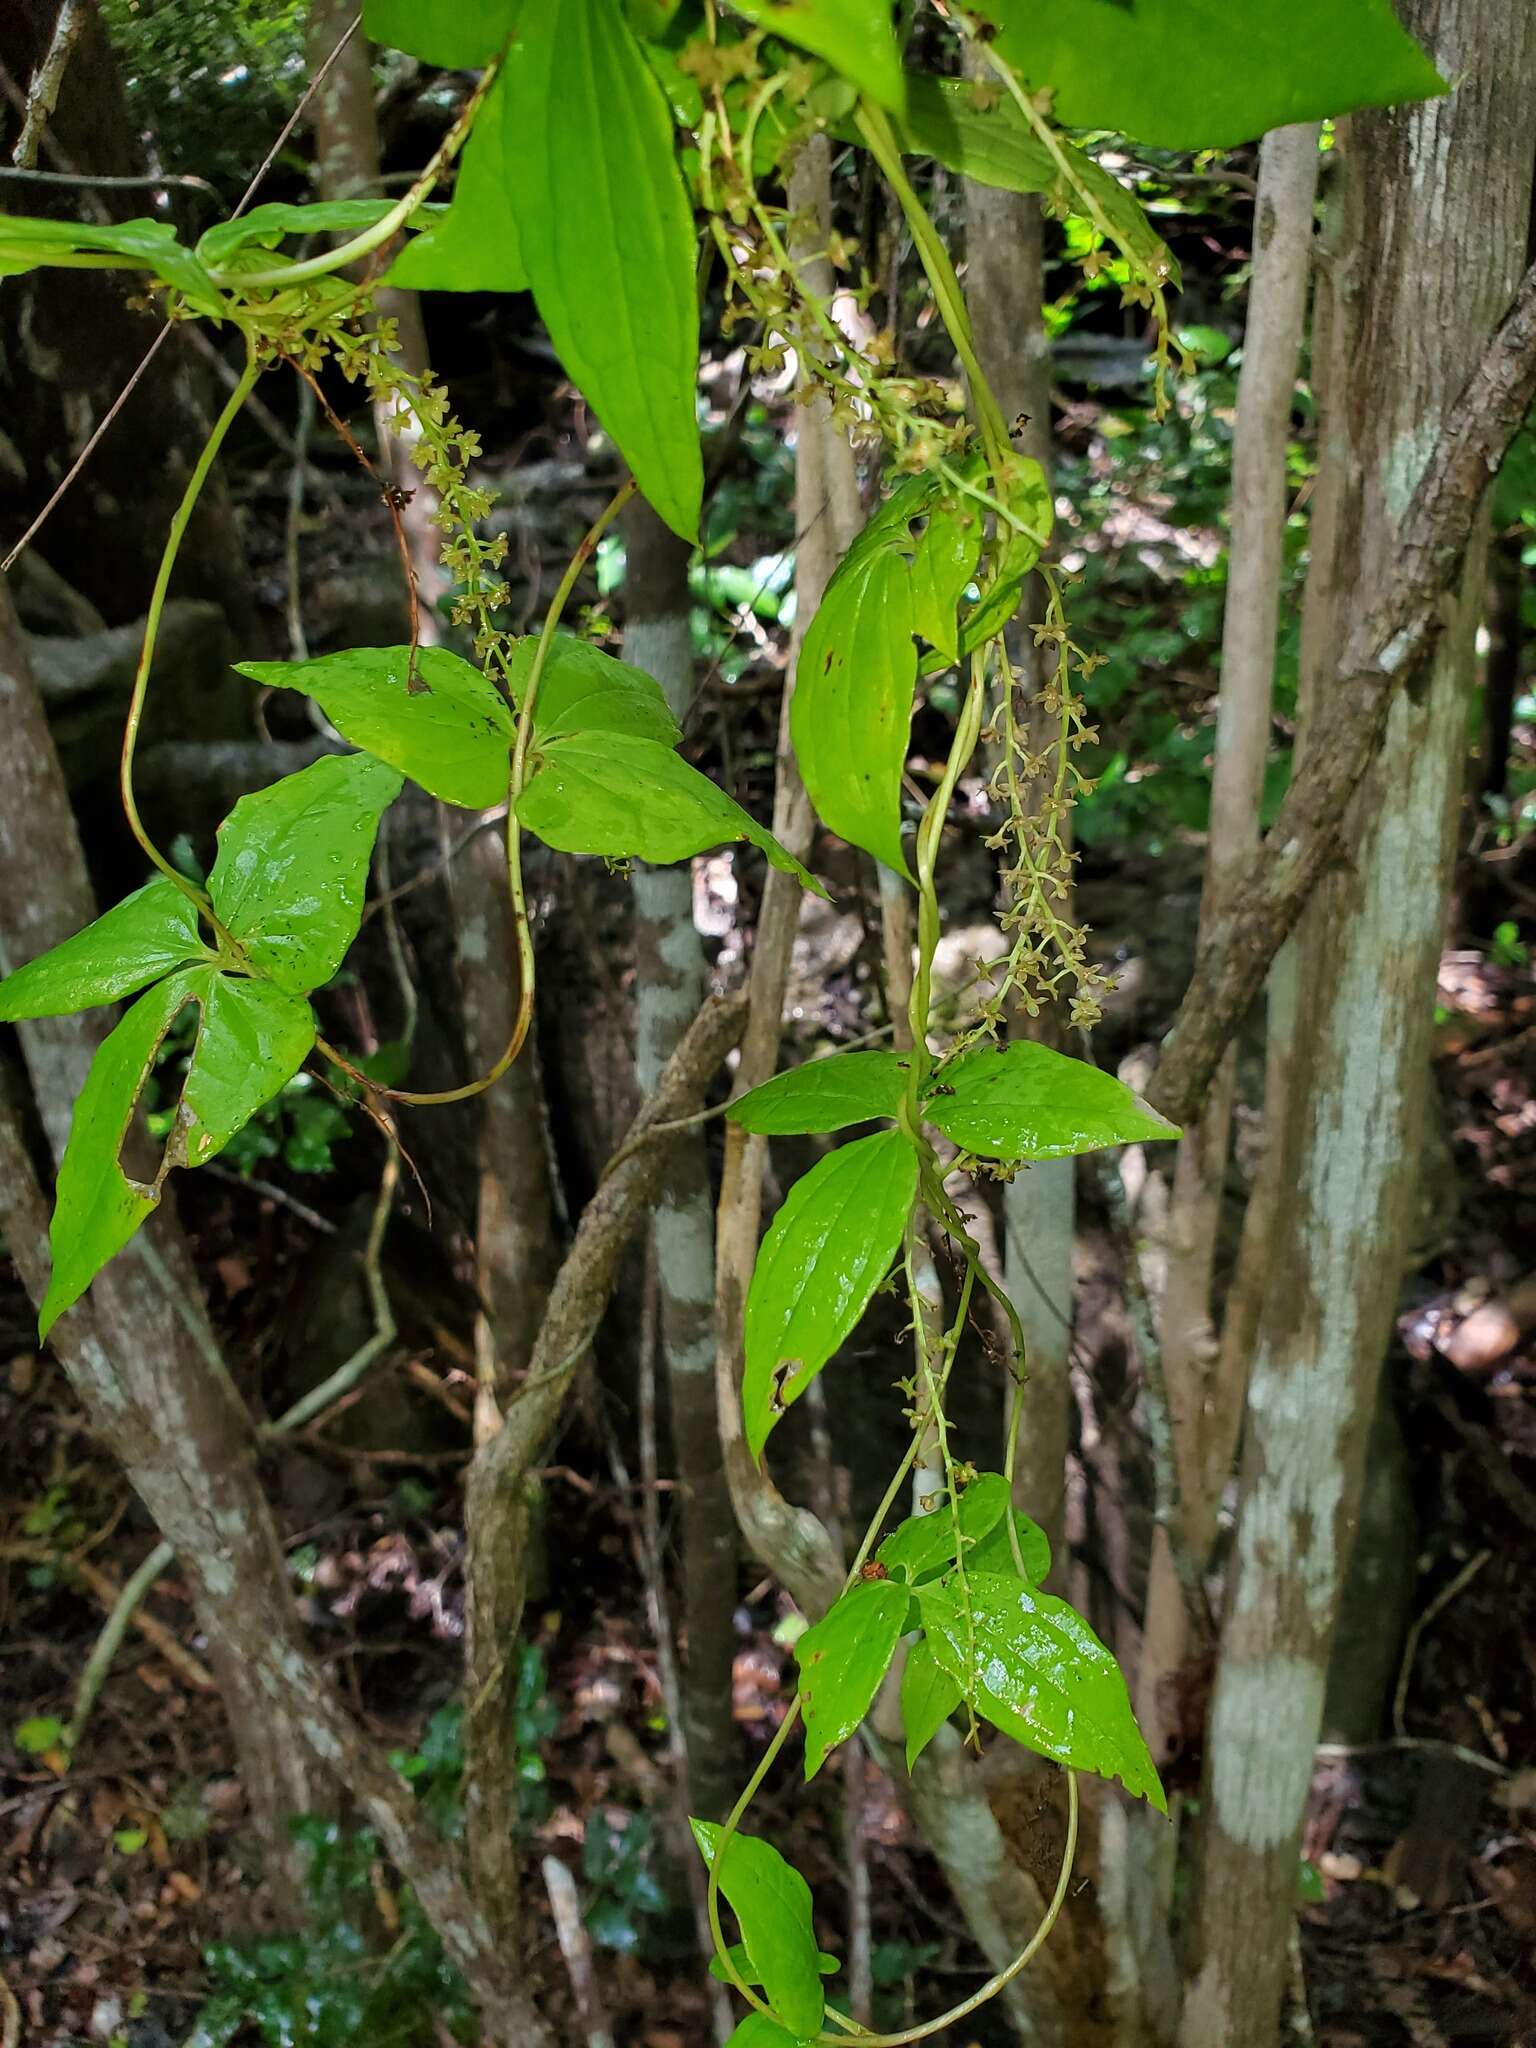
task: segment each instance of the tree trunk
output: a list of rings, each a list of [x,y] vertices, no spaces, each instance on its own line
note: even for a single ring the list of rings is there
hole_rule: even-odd
[[[721,1821],[732,1803],[735,1743],[732,1698],[737,1582],[736,1532],[722,1456],[713,1373],[714,1234],[708,1159],[702,1130],[679,1134],[652,1226],[673,1444],[681,1499],[684,1660],[681,1683],[690,1813]],[[636,1077],[642,1098],[650,1093],[705,995],[706,966],[694,920],[691,864],[665,868],[635,865]],[[688,546],[668,530],[644,499],[636,499],[626,521],[627,555],[625,657],[658,681],[679,723],[690,709],[695,680],[689,613]]]
[[[1205,913],[1212,916],[1260,838],[1260,808],[1269,741],[1284,545],[1288,443],[1306,306],[1319,156],[1318,123],[1273,130],[1262,143],[1253,235],[1253,266],[1234,434],[1229,564],[1205,884]],[[1180,1490],[1180,1525],[1175,1538],[1158,1528],[1150,1569],[1137,1705],[1139,1719],[1155,1758],[1165,1760],[1178,1740],[1175,1680],[1192,1649],[1186,1603],[1169,1542],[1177,1539],[1202,1571],[1214,1540],[1220,1500],[1234,1454],[1248,1354],[1219,1348],[1213,1323],[1212,1283],[1227,1167],[1236,1072],[1236,1047],[1222,1061],[1200,1122],[1187,1128],[1177,1154],[1160,1334]]]
[[[1359,789],[1351,819],[1352,866],[1324,881],[1304,914],[1285,966],[1296,991],[1286,1111],[1266,1295],[1250,1387],[1238,1526],[1207,1754],[1206,1841],[1183,2026],[1185,2048],[1272,2041],[1280,2012],[1300,1834],[1342,1576],[1353,1527],[1374,1390],[1398,1294],[1427,1071],[1433,992],[1461,776],[1484,547],[1473,541],[1436,655],[1418,687],[1393,700],[1383,751]],[[1308,660],[1341,643],[1362,598],[1389,579],[1400,522],[1442,423],[1510,299],[1525,248],[1533,152],[1529,109],[1536,84],[1536,19],[1522,0],[1409,0],[1400,11],[1456,89],[1422,105],[1353,117],[1343,132],[1343,216],[1326,350],[1323,475],[1308,596]]]

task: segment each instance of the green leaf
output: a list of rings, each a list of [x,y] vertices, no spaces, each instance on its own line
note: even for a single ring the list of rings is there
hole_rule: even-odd
[[[506,799],[514,724],[510,709],[492,681],[480,669],[442,647],[417,648],[415,674],[411,675],[409,647],[361,648],[298,662],[249,662],[236,665],[238,672],[265,686],[292,689],[311,696],[345,739],[414,779],[437,798],[484,810]]]
[[[967,655],[1006,626],[1016,610],[1024,582],[1039,559],[1054,522],[1054,502],[1042,467],[1031,458],[1015,455],[1007,503],[1025,530],[1008,528],[995,552],[987,583],[974,608],[960,622],[960,655]]]
[[[958,1682],[978,1713],[1021,1744],[1062,1764],[1119,1779],[1130,1792],[1166,1812],[1166,1803],[1153,1763],[1137,1727],[1120,1667],[1086,1622],[1065,1603],[1025,1587],[1015,1575],[967,1573],[966,1601],[954,1577],[920,1589],[918,1595],[928,1640],[938,1664]]]
[[[519,801],[518,816],[525,826],[557,851],[669,864],[730,840],[747,840],[763,849],[772,865],[795,876],[805,887],[824,895],[820,884],[732,799],[664,744],[625,731],[565,734],[539,746],[538,764]]]
[[[910,1646],[903,1675],[900,1707],[906,1738],[906,1764],[910,1774],[919,1756],[965,1698],[961,1685],[938,1665],[926,1637]]]
[[[135,1107],[170,1024],[193,995],[200,971],[190,969],[163,981],[140,997],[99,1047],[74,1108],[70,1132],[58,1175],[51,1231],[52,1265],[49,1287],[39,1314],[39,1334],[44,1340],[61,1313],[78,1300],[98,1272],[127,1244],[159,1201],[159,1187],[128,1178],[118,1160]]]
[[[718,1848],[724,1829],[714,1824],[693,1818],[690,1825],[706,1867],[711,1867],[719,1853],[719,1887],[737,1916],[744,1946],[769,2003],[794,2034],[815,2035],[820,2029],[825,2011],[820,1971],[820,1951],[813,1932],[811,1894],[804,1878],[771,1845],[757,1837],[735,1832],[721,1853]]]
[[[909,73],[907,111],[897,125],[898,138],[905,152],[930,156],[957,174],[999,189],[1045,195],[1069,211],[1086,216],[1089,200],[1145,274],[1178,286],[1180,267],[1133,193],[1084,152],[1064,142],[1060,144],[1078,189],[1067,180],[1012,98],[999,85]]]
[[[890,1571],[902,1571],[911,1584],[935,1569],[951,1567],[956,1562],[955,1521],[947,1494],[934,1495],[936,1506],[904,1521],[880,1545],[875,1555]],[[979,1475],[959,1496],[958,1513],[961,1540],[966,1544],[968,1563],[972,1548],[999,1523],[1008,1502],[1008,1484],[1001,1474]]]
[[[188,1067],[176,1128],[166,1154],[166,1165],[200,1166],[216,1155],[239,1129],[294,1076],[315,1043],[315,1021],[309,1002],[268,982],[211,973],[203,987],[201,1024]]]
[[[134,993],[175,967],[208,955],[199,933],[197,910],[187,895],[167,878],[157,878],[118,904],[77,934],[0,981],[0,1021],[68,1014]]]
[[[1050,1544],[1044,1530],[1023,1512],[1014,1510],[1013,1517],[1026,1579],[1031,1585],[1040,1586],[1049,1575],[1052,1559]],[[1006,1519],[1001,1519],[967,1556],[967,1568],[982,1572],[1008,1574],[1017,1572]]]
[[[906,1585],[888,1580],[860,1581],[841,1595],[821,1620],[801,1637],[796,1647],[800,1667],[799,1688],[805,1731],[805,1776],[808,1782],[818,1774],[830,1750],[853,1734],[867,1714],[894,1655],[903,1631],[910,1597]]]
[[[456,70],[487,65],[501,48],[515,20],[522,0],[363,0],[364,31],[370,40],[404,50],[430,64]]]
[[[749,1289],[745,1313],[744,1417],[748,1445],[757,1457],[781,1414],[801,1395],[854,1328],[895,1257],[917,1189],[917,1156],[906,1134],[894,1129],[839,1147],[794,1184],[764,1238]]]
[[[286,237],[338,233],[350,236],[370,228],[393,208],[395,200],[361,198],[303,204],[270,202],[206,230],[195,245],[196,259],[211,270],[223,270],[242,249],[275,250]]]
[[[199,310],[216,313],[222,304],[218,291],[193,252],[181,244],[171,222],[146,217],[109,225],[0,214],[0,277],[23,274],[83,254],[119,255],[129,259],[127,266],[148,269],[180,292]]]
[[[905,81],[887,0],[730,0],[735,10],[761,27],[820,56],[880,104],[898,112],[904,104]]]
[[[290,993],[305,993],[333,976],[358,928],[366,881],[379,819],[400,788],[399,772],[366,754],[327,757],[238,802],[219,829],[217,858],[208,885],[215,910],[254,966]]]
[[[791,735],[808,793],[821,820],[844,840],[870,853],[899,874],[910,876],[901,841],[900,790],[908,749],[917,664],[911,570],[903,556],[888,546],[856,558],[850,555],[830,583],[801,647],[791,708]]]
[[[535,702],[534,733],[537,739],[553,739],[567,734],[598,731],[628,733],[673,748],[682,740],[682,731],[668,707],[664,693],[651,675],[565,633],[553,637]],[[509,665],[508,682],[513,699],[520,707],[537,640],[531,635],[518,641]]]
[[[26,1755],[41,1755],[61,1745],[65,1732],[64,1724],[54,1716],[37,1716],[24,1720],[15,1728],[14,1737],[16,1747]]]
[[[751,1132],[770,1135],[834,1131],[876,1117],[896,1117],[906,1090],[908,1064],[895,1053],[886,1051],[853,1051],[812,1060],[773,1079],[737,1099],[728,1109],[729,1118]]]
[[[401,289],[494,292],[527,291],[528,279],[522,260],[516,219],[510,195],[517,146],[507,131],[507,95],[499,78],[480,108],[462,152],[452,199],[445,213],[402,248],[381,282]]]
[[[1131,1142],[1177,1138],[1181,1133],[1118,1080],[1097,1067],[1030,1041],[1014,1041],[1003,1048],[979,1047],[959,1055],[940,1068],[923,1112],[928,1121],[969,1154],[1007,1162],[1059,1158]]]
[[[792,2035],[764,2013],[754,2011],[747,2014],[729,2037],[726,2048],[802,2048],[806,2037]]]
[[[1144,143],[1175,149],[1225,147],[1251,140],[1269,128],[1433,95],[1446,89],[1431,62],[1399,25],[1391,0],[1293,0],[1284,8],[1190,6],[1189,0],[1136,0],[1133,6],[1108,6],[1101,0],[984,0],[978,11],[1000,26],[992,47],[1016,68],[1027,92],[1050,92],[1053,117],[1067,127],[1113,129]]]
[[[741,1980],[752,1986],[760,1985],[762,1981],[743,1944],[731,1944],[728,1949],[729,1958]],[[825,1977],[835,1975],[841,1968],[840,1960],[835,1956],[821,1951],[818,1961],[821,1975]],[[708,1965],[709,1974],[718,1981],[729,1983],[733,1981],[719,1956],[711,1956]]]
[[[699,331],[695,230],[687,191],[674,153],[672,112],[616,0],[542,0],[525,14],[506,69],[509,130],[517,139],[517,176],[511,188],[523,259],[539,309],[561,362],[600,416],[657,513],[684,538],[696,539],[703,482],[696,404]]]
[[[955,510],[937,509],[932,513],[912,563],[913,621],[918,632],[952,661],[959,659],[958,603],[977,570],[983,536],[980,508],[970,505]]]

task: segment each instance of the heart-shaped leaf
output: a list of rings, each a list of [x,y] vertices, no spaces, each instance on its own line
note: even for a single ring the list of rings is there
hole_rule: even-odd
[[[1025,1746],[1060,1763],[1120,1780],[1130,1792],[1166,1812],[1166,1802],[1152,1761],[1136,1723],[1120,1667],[1087,1624],[1067,1603],[1030,1589],[1014,1575],[967,1572],[964,1590],[954,1576],[919,1589],[918,1598],[928,1641],[938,1664],[957,1682],[977,1713]]]
[[[1002,1048],[986,1046],[966,1051],[941,1067],[923,1111],[926,1119],[969,1154],[1006,1162],[1059,1158],[1126,1143],[1177,1138],[1180,1133],[1116,1078],[1095,1066],[1031,1041],[1017,1040]]]
[[[208,884],[213,906],[254,967],[290,993],[306,993],[333,976],[359,926],[366,880],[380,817],[401,787],[400,772],[367,754],[327,757],[261,791],[241,799],[219,829],[218,855]]]

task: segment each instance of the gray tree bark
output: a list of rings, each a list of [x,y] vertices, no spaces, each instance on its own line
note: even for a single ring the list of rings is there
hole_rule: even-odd
[[[1397,1297],[1425,1089],[1432,1001],[1460,789],[1483,547],[1474,539],[1453,596],[1447,627],[1419,687],[1393,700],[1382,752],[1359,789],[1350,815],[1351,869],[1328,877],[1309,901],[1283,969],[1292,986],[1291,1077],[1280,1144],[1285,1197],[1273,1213],[1268,1280],[1250,1386],[1238,1525],[1207,1754],[1207,1827],[1182,2037],[1186,2048],[1272,2041],[1280,2010],[1300,1834],[1342,1576],[1352,1535],[1373,1395]],[[1408,0],[1400,12],[1456,87],[1440,100],[1352,118],[1343,131],[1342,218],[1324,360],[1323,486],[1315,520],[1304,661],[1305,717],[1319,717],[1316,680],[1367,594],[1390,583],[1401,521],[1444,421],[1511,298],[1525,250],[1532,177],[1536,18],[1521,0]]]

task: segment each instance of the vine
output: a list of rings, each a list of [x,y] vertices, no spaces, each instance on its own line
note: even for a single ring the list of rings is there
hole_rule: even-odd
[[[800,1639],[798,1692],[723,1826],[696,1821],[718,1970],[750,2008],[739,2039],[905,2048],[969,2017],[1028,1965],[1055,1924],[1071,1881],[1082,1769],[1165,1803],[1115,1661],[1079,1615],[1044,1590],[1050,1548],[1012,1498],[1025,1349],[1017,1316],[968,1232],[948,1184],[958,1171],[1008,1176],[1028,1162],[1178,1134],[1107,1073],[1002,1031],[1012,1011],[1065,1000],[1074,1026],[1094,1023],[1106,983],[1068,909],[1071,809],[1092,787],[1074,758],[1095,737],[1080,689],[1099,659],[1073,641],[1059,573],[1044,565],[1055,509],[1041,468],[1017,450],[977,352],[959,276],[907,165],[926,156],[1080,215],[1122,268],[1127,301],[1148,315],[1157,404],[1177,355],[1165,295],[1177,269],[1130,194],[1062,136],[1046,93],[1027,84],[1011,9],[935,7],[948,65],[969,48],[980,81],[905,71],[888,13],[840,0],[630,7],[626,0],[509,0],[463,110],[402,200],[256,209],[184,248],[158,220],[101,228],[10,218],[0,223],[0,273],[46,263],[150,270],[172,318],[228,322],[243,340],[245,367],[188,480],[155,581],[122,744],[122,808],[156,878],[85,931],[0,983],[0,1019],[138,998],[97,1054],[59,1176],[44,1334],[153,1210],[169,1170],[205,1163],[315,1052],[381,1103],[446,1104],[493,1086],[521,1052],[534,1008],[536,963],[522,871],[525,835],[559,852],[664,862],[743,840],[808,889],[821,886],[764,828],[676,753],[681,733],[651,679],[560,627],[598,540],[636,489],[686,538],[696,538],[702,475],[694,397],[700,299],[719,286],[723,331],[751,328],[750,369],[796,368],[798,401],[820,399],[889,486],[805,631],[790,715],[805,785],[825,826],[911,881],[918,915],[908,1051],[849,1050],[778,1075],[727,1110],[749,1132],[879,1130],[839,1144],[792,1188],[764,1238],[746,1303],[742,1422],[754,1458],[896,1270],[906,1286],[916,1361],[900,1387],[911,1438],[833,1604]],[[144,829],[133,772],[165,596],[199,493],[259,376],[281,364],[319,391],[329,365],[391,416],[435,498],[461,653],[408,643],[297,662],[239,664],[255,683],[304,691],[352,746],[235,805],[205,887],[183,876]],[[945,2015],[896,2033],[871,2033],[826,1999],[805,1880],[743,1822],[795,1732],[803,1731],[807,1777],[860,1727],[898,1662],[907,1769],[961,1709],[1065,1768],[1069,1819],[1061,1872],[1037,1931],[1013,1962]],[[375,832],[406,775],[446,802],[506,812],[506,871],[518,950],[519,996],[510,1042],[486,1074],[447,1091],[384,1087],[320,1035],[310,1003],[356,935]],[[564,365],[600,414],[632,470],[573,552],[536,635],[509,631],[504,539],[481,532],[494,501],[474,477],[481,446],[435,380],[404,368],[367,276],[404,235],[386,278],[426,289],[531,288]],[[858,340],[839,298],[868,313],[873,285],[834,283],[854,252],[776,197],[793,152],[817,132],[866,150],[896,199],[965,387],[905,368],[889,331]],[[1010,946],[988,969],[974,1024],[948,1041],[934,983],[941,861],[957,793],[984,747]],[[979,1288],[1007,1315],[1015,1401],[1002,1472],[978,1472],[960,1453],[946,1401]],[[201,1012],[174,1132],[153,1185],[128,1179],[118,1153],[164,1035],[189,1002]],[[965,676],[949,751],[909,843],[901,806],[910,721],[921,679],[951,669]],[[957,1276],[950,1320],[930,1330],[915,1271],[925,1216],[948,1249]],[[1031,705],[1006,634],[1029,590],[1044,593],[1032,633],[1046,670]],[[920,1511],[887,1528],[924,1445],[935,1452],[943,1485]],[[321,254],[285,259],[283,240],[323,230],[346,238]],[[433,0],[414,48],[432,62],[448,14]],[[457,186],[446,210],[427,201],[457,158]]]

